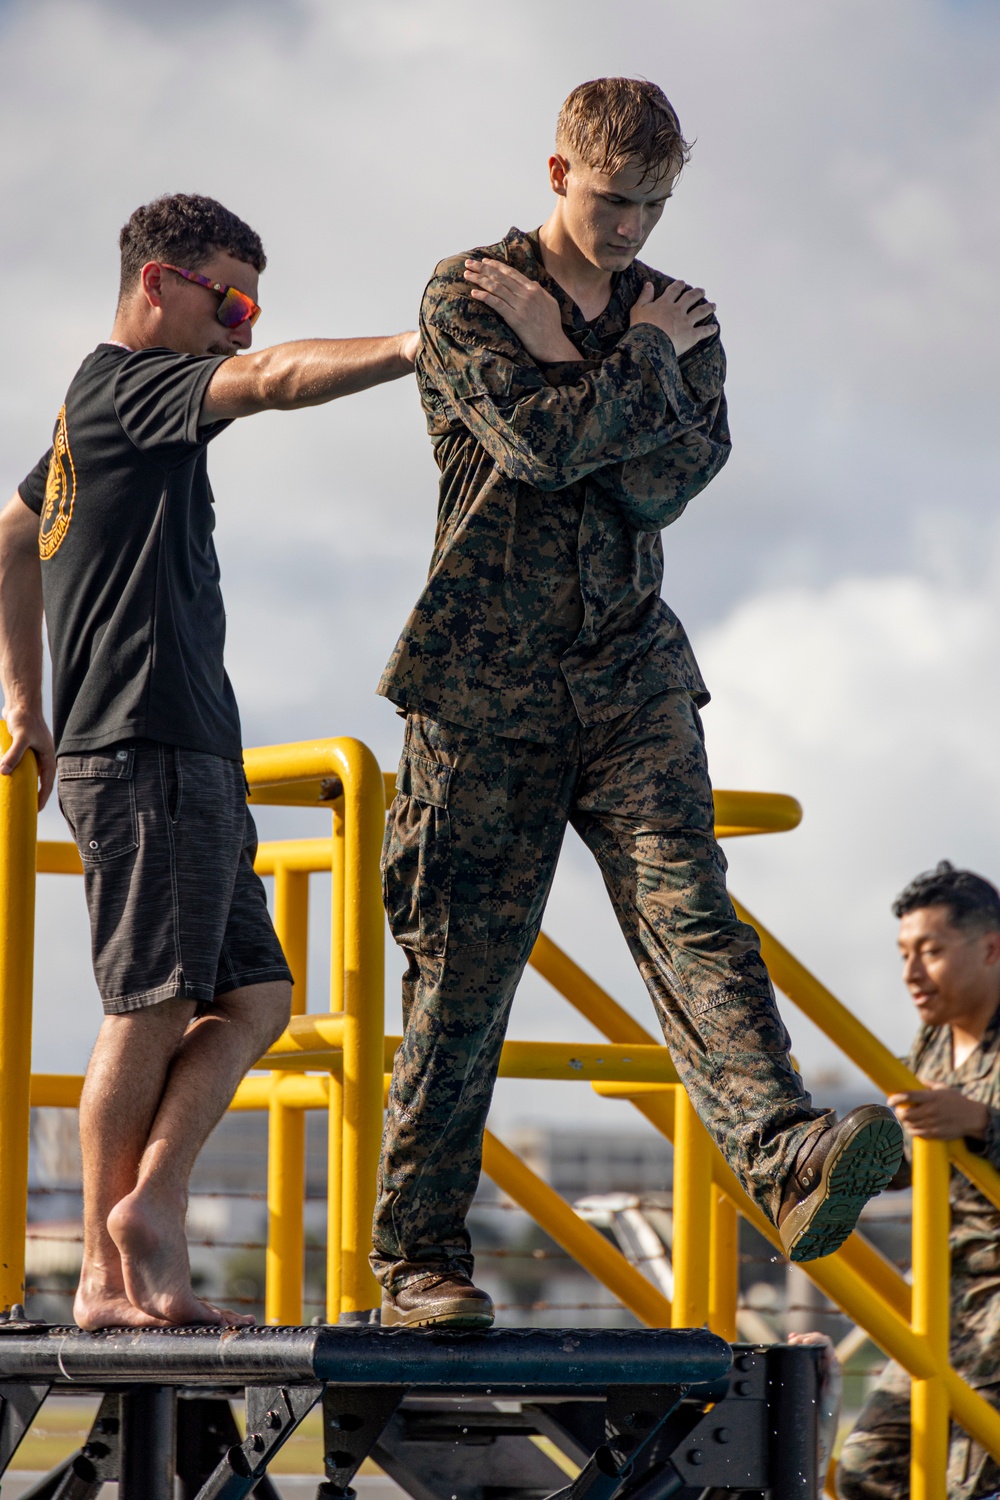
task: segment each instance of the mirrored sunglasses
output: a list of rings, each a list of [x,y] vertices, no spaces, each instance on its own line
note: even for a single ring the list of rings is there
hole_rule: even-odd
[[[252,327],[260,316],[261,308],[246,294],[234,287],[220,283],[198,273],[160,261],[161,267],[172,271],[189,281],[205,287],[221,295],[216,312],[217,320],[228,329],[247,323]]]

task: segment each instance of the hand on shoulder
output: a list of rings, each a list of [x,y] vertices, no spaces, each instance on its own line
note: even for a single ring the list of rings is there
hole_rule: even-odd
[[[471,284],[470,296],[500,314],[533,359],[540,362],[575,361],[581,357],[565,333],[558,301],[540,284],[499,259],[469,259],[465,261],[464,279]]]
[[[671,339],[678,357],[699,343],[713,336],[719,329],[714,317],[716,304],[705,301],[704,289],[691,287],[680,279],[669,284],[659,296],[655,296],[653,282],[646,282],[629,315],[632,328],[642,323],[650,323],[659,328]]]

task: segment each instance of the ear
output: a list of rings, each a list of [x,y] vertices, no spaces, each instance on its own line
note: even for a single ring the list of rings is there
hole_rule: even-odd
[[[566,196],[566,182],[570,169],[570,164],[567,158],[558,154],[553,154],[549,159],[548,163],[550,183],[553,191],[560,196]]]
[[[1000,963],[1000,931],[994,931],[984,934],[984,947],[983,952],[985,961],[990,967]]]
[[[162,269],[159,263],[155,261],[151,261],[142,267],[139,284],[141,292],[148,304],[153,307],[158,308],[162,306]]]

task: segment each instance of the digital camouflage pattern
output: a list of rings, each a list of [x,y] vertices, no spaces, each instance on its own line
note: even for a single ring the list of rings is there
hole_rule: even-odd
[[[426,290],[421,307],[417,379],[441,477],[436,539],[428,580],[384,672],[378,691],[403,707],[495,734],[554,743],[576,722],[593,727],[669,688],[686,688],[704,702],[708,696],[681,623],[658,595],[664,570],[660,530],[675,520],[727,461],[730,449],[723,384],[726,360],[717,334],[678,358],[669,337],[648,323],[629,329],[629,312],[647,280],[660,293],[671,279],[637,262],[616,278],[609,307],[591,324],[543,267],[536,235],[512,229],[502,241],[468,254],[501,259],[542,284],[560,302],[564,331],[580,352],[580,362],[538,365],[499,315],[473,298],[463,277],[465,254],[441,262]]]
[[[992,1404],[1000,1408],[1000,1214],[958,1170],[951,1170],[951,1224],[951,1361],[958,1372]],[[909,1376],[894,1362],[890,1362],[866,1403],[844,1447],[838,1471],[838,1488],[846,1500],[902,1500],[909,1495]],[[1000,1170],[1000,1014],[998,1010],[980,1044],[958,1070],[953,1067],[950,1027],[922,1027],[906,1062],[924,1083],[940,1082],[986,1104],[991,1115],[984,1142],[966,1142]],[[947,1486],[950,1500],[971,1500],[1000,1491],[1000,1465],[952,1424]],[[906,1163],[892,1185],[902,1187],[910,1183]]]
[[[626,939],[653,1000],[671,1055],[703,1121],[757,1202],[774,1217],[787,1167],[819,1117],[788,1059],[788,1043],[754,931],[737,919],[726,891],[724,856],[714,837],[712,797],[697,708],[690,692],[675,689],[603,724],[577,727],[552,744],[506,739],[411,713],[383,850],[384,893],[390,928],[409,959],[403,987],[405,1036],[395,1059],[381,1162],[372,1265],[390,1292],[433,1270],[472,1270],[465,1220],[480,1173],[482,1137],[513,994],[536,939],[568,821],[595,855]]]

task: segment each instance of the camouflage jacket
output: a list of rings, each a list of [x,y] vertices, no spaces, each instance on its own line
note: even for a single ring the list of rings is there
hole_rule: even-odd
[[[1000,1171],[1000,1012],[999,1008],[979,1045],[958,1069],[953,1067],[950,1027],[922,1027],[906,1061],[924,1083],[943,1083],[986,1105],[990,1115],[984,1140],[967,1138],[966,1145]],[[952,1168],[950,1188],[952,1271],[977,1277],[1000,1274],[1000,1212],[956,1169]],[[893,1186],[908,1185],[909,1172],[905,1162]]]
[[[502,259],[545,286],[559,301],[565,333],[580,352],[579,362],[536,364],[500,316],[472,298],[463,277],[465,254],[440,263],[422,299],[417,378],[441,479],[436,538],[428,579],[383,675],[378,691],[404,707],[501,735],[553,743],[577,725],[606,722],[668,688],[687,688],[703,703],[708,695],[682,625],[659,596],[664,564],[660,534],[724,465],[730,450],[723,385],[726,361],[717,334],[678,359],[668,337],[649,323],[629,329],[629,311],[648,279],[659,293],[672,280],[638,263],[616,277],[609,306],[592,324],[543,268],[536,235],[512,229],[501,242],[468,253]]]

